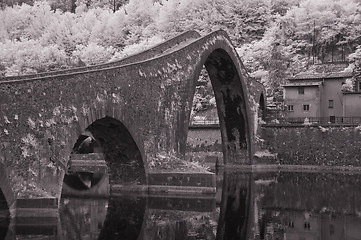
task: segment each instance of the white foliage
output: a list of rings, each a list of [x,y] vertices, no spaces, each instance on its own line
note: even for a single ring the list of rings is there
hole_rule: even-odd
[[[111,47],[106,48],[95,43],[88,43],[90,44],[86,46],[82,45],[78,45],[73,53],[73,56],[78,58],[88,65],[93,65],[102,63],[107,62],[111,59],[112,55],[113,55],[114,49]]]
[[[353,92],[354,90],[354,80],[353,78],[349,78],[345,80],[345,84],[342,85],[341,90],[345,92]]]
[[[234,45],[242,46],[238,52],[250,72],[256,75],[263,75],[265,82],[270,81],[269,75],[272,44],[280,44],[280,51],[285,59],[284,63],[288,61],[296,73],[307,65],[306,57],[298,52],[308,51],[311,46],[310,38],[312,34],[314,22],[319,33],[318,42],[330,42],[338,32],[345,35],[346,41],[357,38],[361,33],[358,27],[361,23],[360,8],[354,1],[344,0],[331,1],[327,0],[305,0],[281,1],[259,0],[218,0],[214,1],[204,0],[132,0],[113,14],[108,1],[93,1],[77,0],[75,13],[57,11],[52,10],[48,2],[44,1],[35,2],[33,6],[22,4],[0,10],[0,75],[19,75],[47,71],[62,68],[96,64],[124,57],[143,50],[179,33],[188,30],[198,30],[202,35],[218,29],[223,29],[227,31]],[[274,5],[281,2],[286,8],[284,14],[278,14],[272,13]],[[358,61],[360,53],[352,56],[352,61]],[[90,3],[90,7],[85,6]],[[321,26],[330,26],[325,28]]]
[[[23,39],[22,41],[10,41],[8,40],[3,43],[0,43],[0,57],[1,63],[5,68],[5,75],[8,76],[26,74],[40,72],[62,67],[62,66],[67,64],[66,59],[66,53],[62,50],[56,45],[42,46],[38,41],[32,40],[27,40]]]
[[[124,58],[135,54],[141,52],[154,46],[165,40],[159,36],[155,36],[150,38],[149,38],[142,41],[136,44],[126,46],[121,52],[119,52],[115,53],[111,60],[112,61]]]

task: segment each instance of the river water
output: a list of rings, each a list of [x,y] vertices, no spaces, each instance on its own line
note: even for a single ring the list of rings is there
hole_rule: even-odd
[[[65,197],[61,198],[60,216],[57,221],[28,226],[20,226],[12,221],[0,218],[0,239],[93,239],[164,239],[168,240],[223,239],[303,239],[334,240],[344,239],[348,240],[361,239],[361,175],[357,174],[308,172],[271,172],[219,171],[217,175],[217,194],[209,196],[149,195],[134,195],[114,194],[108,198],[83,198]]]

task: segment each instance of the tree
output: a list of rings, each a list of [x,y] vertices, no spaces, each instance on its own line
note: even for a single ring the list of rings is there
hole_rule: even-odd
[[[47,71],[53,70],[65,67],[68,67],[68,63],[67,58],[65,51],[59,48],[59,46],[55,45],[42,46],[40,43],[34,40],[24,40],[22,41],[7,41],[3,43],[0,43],[0,56],[1,62],[4,68],[1,74],[7,76],[28,74]]]

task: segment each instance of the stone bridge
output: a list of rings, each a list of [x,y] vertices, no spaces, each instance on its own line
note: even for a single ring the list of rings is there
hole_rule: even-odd
[[[189,120],[195,88],[201,69],[205,66],[209,74],[214,91],[219,115],[225,164],[251,165],[254,151],[254,119],[257,114],[256,107],[259,102],[264,107],[263,94],[256,82],[251,81],[228,36],[224,31],[217,31],[202,37],[197,32],[189,31],[143,52],[119,61],[95,66],[24,76],[0,78],[0,183],[1,191],[8,205],[12,216],[26,216],[21,209],[34,208],[57,209],[61,193],[64,176],[72,165],[72,160],[78,160],[75,156],[83,150],[82,146],[87,138],[88,144],[85,148],[93,144],[92,150],[87,150],[98,158],[99,154],[103,155],[110,174],[110,182],[117,182],[139,184],[147,184],[148,162],[159,154],[163,154],[181,157],[185,154],[185,150]]]

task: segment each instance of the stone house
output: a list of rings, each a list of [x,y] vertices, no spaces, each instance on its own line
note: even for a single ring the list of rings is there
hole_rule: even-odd
[[[324,71],[325,72],[300,73],[288,79],[288,83],[284,84],[284,108],[286,115],[286,119],[290,122],[304,122],[306,117],[310,122],[327,123],[354,123],[356,124],[361,122],[361,81],[355,81],[352,91],[344,91],[342,86],[348,81],[345,80],[353,78],[353,72],[345,71],[332,72]]]

